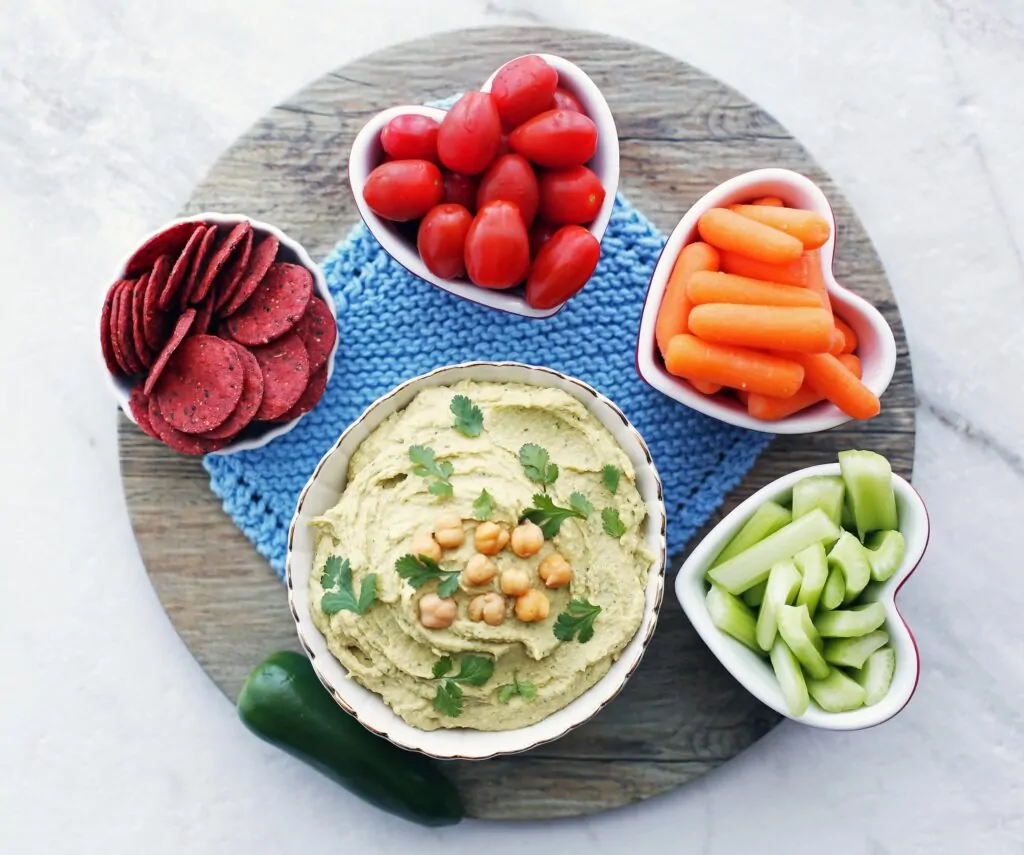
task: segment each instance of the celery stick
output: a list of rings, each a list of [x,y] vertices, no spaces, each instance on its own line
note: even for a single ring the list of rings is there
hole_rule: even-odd
[[[850,604],[861,594],[871,578],[871,569],[866,551],[856,536],[843,530],[836,544],[828,554],[828,568],[838,568],[843,575],[845,590],[842,604]]]
[[[764,599],[756,620],[756,640],[760,648],[766,652],[771,650],[777,631],[777,616],[779,608],[794,601],[800,586],[800,574],[792,560],[782,560],[771,567]]]
[[[743,592],[742,599],[747,605],[753,608],[759,607],[763,601],[765,592],[767,585],[767,580],[766,580]]]
[[[840,606],[845,595],[846,587],[843,575],[840,569],[837,567],[830,570],[819,602],[822,610],[830,610],[838,608]]]
[[[794,486],[792,500],[792,514],[794,519],[805,515],[815,508],[821,508],[836,526],[840,525],[845,492],[844,480],[839,476],[812,476],[803,479]]]
[[[792,522],[710,571],[708,575],[710,580],[720,585],[732,594],[739,594],[766,579],[773,564],[790,558],[798,552],[820,541],[839,538],[839,530],[819,508]]]
[[[860,669],[871,655],[889,642],[889,634],[882,630],[877,630],[857,638],[845,638],[831,639],[824,644],[823,655],[825,660],[834,665]]]
[[[867,533],[878,530],[894,530],[899,528],[890,463],[886,458],[874,452],[851,450],[838,453],[843,480],[848,493],[859,536],[863,540]]]
[[[755,631],[756,621],[753,612],[737,598],[715,585],[711,585],[706,597],[705,603],[712,621],[716,627],[742,643],[760,655],[764,654],[757,644]]]
[[[768,501],[757,508],[751,516],[715,559],[713,566],[717,566],[737,555],[791,522],[793,517],[789,510],[775,502]]]
[[[792,652],[781,639],[776,639],[771,648],[770,655],[772,666],[779,683],[790,716],[801,716],[806,712],[809,702],[807,687],[797,659]]]
[[[778,633],[811,677],[823,680],[828,674],[830,668],[822,655],[823,643],[812,622],[806,605],[790,606],[780,607],[777,613]]]
[[[828,566],[824,548],[821,543],[817,543],[796,554],[793,559],[802,577],[801,587],[796,600],[797,605],[806,605],[809,614],[813,615],[816,610],[828,576]]]
[[[832,669],[827,677],[821,680],[807,680],[807,687],[811,696],[822,710],[829,712],[842,712],[859,708],[865,703],[866,691],[855,681],[837,669]]]
[[[824,638],[851,638],[865,635],[881,627],[885,620],[885,610],[881,603],[876,602],[843,610],[828,611],[818,616],[814,623],[820,635]]]
[[[888,691],[894,674],[895,666],[895,651],[890,647],[884,647],[869,656],[865,664],[861,669],[851,672],[854,680],[866,691],[865,705],[870,706],[881,700]]]
[[[871,570],[872,579],[879,582],[884,582],[894,574],[904,560],[906,550],[905,541],[900,531],[891,530],[876,532],[868,536],[866,543],[867,547],[866,551]]]

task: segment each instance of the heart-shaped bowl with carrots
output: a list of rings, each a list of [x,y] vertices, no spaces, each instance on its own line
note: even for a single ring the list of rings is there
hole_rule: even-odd
[[[891,380],[897,361],[893,332],[878,309],[837,282],[832,271],[836,237],[835,215],[823,191],[807,177],[787,169],[769,168],[741,174],[717,186],[693,205],[670,235],[651,279],[639,330],[636,354],[637,373],[651,386],[694,409],[736,426],[779,434],[802,434],[827,430],[853,419],[869,420],[880,412],[880,398]]]

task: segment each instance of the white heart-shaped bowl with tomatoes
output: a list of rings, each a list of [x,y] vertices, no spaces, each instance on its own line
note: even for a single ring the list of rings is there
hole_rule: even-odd
[[[475,303],[526,317],[542,318],[554,315],[564,306],[567,300],[542,308],[529,304],[522,283],[503,289],[482,287],[463,275],[458,278],[443,278],[432,272],[423,261],[417,248],[416,231],[409,222],[395,222],[374,212],[364,199],[364,188],[374,169],[384,161],[385,153],[381,140],[381,132],[396,116],[419,115],[443,121],[447,111],[437,107],[418,105],[403,105],[384,110],[372,118],[360,131],[352,145],[349,162],[349,181],[360,216],[385,251],[410,273],[441,289]],[[619,176],[619,151],[617,131],[611,111],[599,88],[583,70],[569,60],[551,54],[537,54],[558,72],[558,87],[570,93],[597,128],[597,145],[594,155],[585,164],[598,178],[604,191],[603,200],[593,219],[583,226],[600,242],[609,223],[615,201]],[[481,92],[490,92],[499,68],[481,87]]]

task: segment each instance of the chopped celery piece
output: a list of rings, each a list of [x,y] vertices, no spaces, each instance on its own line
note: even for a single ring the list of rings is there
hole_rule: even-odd
[[[868,537],[866,543],[867,547],[866,551],[871,570],[872,579],[878,582],[884,582],[894,574],[904,559],[906,550],[905,541],[901,533],[895,530],[875,532]]]
[[[871,578],[871,569],[866,551],[856,536],[844,530],[837,542],[828,555],[828,568],[838,568],[843,576],[845,588],[843,603],[850,604],[862,593]]]
[[[890,462],[884,457],[872,451],[847,450],[839,453],[838,458],[859,536],[863,540],[869,532],[879,530],[895,530],[899,528]]]
[[[790,558],[798,552],[817,542],[838,538],[839,530],[819,508],[792,522],[720,565],[711,569],[708,575],[709,579],[734,594],[739,594],[766,579],[773,564]]]
[[[889,642],[889,634],[882,630],[877,630],[856,638],[845,638],[831,639],[824,645],[823,656],[830,664],[858,669],[862,667],[870,656]]]
[[[807,681],[807,687],[811,696],[821,709],[827,712],[841,712],[856,709],[864,705],[866,692],[858,683],[837,669],[832,669],[826,678],[819,680],[812,679]]]
[[[792,514],[794,519],[805,515],[815,508],[821,508],[836,525],[840,525],[845,492],[844,480],[839,476],[812,476],[803,479],[794,486],[792,500]]]
[[[817,543],[796,554],[793,560],[802,577],[801,586],[796,599],[796,605],[806,605],[809,614],[813,615],[816,610],[828,577],[828,568],[825,550],[821,543]]]
[[[758,507],[737,533],[717,556],[713,566],[717,566],[737,555],[791,522],[792,512],[775,502],[769,501]]]
[[[755,632],[756,620],[752,611],[737,598],[715,585],[711,585],[706,597],[705,603],[712,621],[716,627],[742,643],[759,654],[764,655],[757,644]]]
[[[884,647],[870,655],[862,668],[852,672],[853,679],[866,691],[865,705],[870,706],[881,700],[888,691],[894,674],[895,666],[895,651],[890,647]]]
[[[842,573],[840,569],[837,567],[830,570],[820,599],[820,605],[823,610],[830,610],[838,608],[842,603],[846,590],[846,584]]]
[[[828,611],[818,616],[814,623],[820,635],[824,638],[851,638],[866,635],[882,626],[885,620],[885,610],[881,603],[876,602],[843,610]]]
[[[765,592],[767,585],[767,580],[766,580],[743,592],[742,599],[747,605],[753,608],[760,606],[763,601]]]
[[[771,647],[770,656],[772,666],[779,683],[790,716],[801,716],[806,712],[809,702],[807,687],[799,663],[793,653],[786,645],[782,639],[777,639]]]
[[[821,679],[828,675],[829,667],[822,655],[823,643],[811,620],[808,610],[805,605],[791,606],[780,607],[777,614],[778,632],[782,639],[811,677]]]
[[[853,512],[851,502],[850,493],[847,489],[845,493],[843,505],[841,513],[841,519],[840,524],[843,529],[850,531],[856,531],[856,521]]]
[[[771,568],[765,595],[756,620],[756,638],[758,646],[766,652],[771,650],[777,631],[777,615],[780,608],[794,601],[800,586],[800,574],[791,560],[784,560],[774,564]]]

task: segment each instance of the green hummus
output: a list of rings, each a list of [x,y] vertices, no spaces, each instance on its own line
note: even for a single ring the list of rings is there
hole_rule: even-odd
[[[633,465],[605,427],[575,398],[561,390],[517,384],[467,381],[454,386],[425,389],[403,410],[390,416],[357,449],[350,462],[347,485],[337,504],[313,523],[320,529],[309,589],[311,613],[329,648],[356,681],[379,695],[408,723],[423,730],[458,727],[492,731],[516,728],[535,723],[570,703],[604,676],[640,627],[644,610],[646,578],[653,559],[642,538],[645,508],[636,487]],[[458,618],[446,629],[427,629],[419,623],[419,598],[436,591],[436,581],[415,589],[395,571],[396,560],[410,553],[412,540],[448,511],[460,513],[466,538],[460,547],[445,551],[440,563],[443,570],[462,570],[474,553],[474,502],[485,488],[495,501],[491,520],[512,529],[543,487],[529,480],[517,455],[525,442],[544,447],[560,472],[546,492],[559,506],[568,507],[571,492],[582,492],[595,508],[586,519],[569,518],[536,555],[520,559],[508,547],[492,558],[499,571],[513,567],[528,568],[535,587],[550,598],[550,615],[540,622],[526,623],[516,619],[509,597],[508,617],[499,627],[467,619],[466,608],[473,595],[498,590],[498,577],[483,587],[467,588],[463,580],[456,594]],[[462,685],[465,703],[458,718],[440,713],[432,704],[439,684],[431,670],[440,657],[458,658],[471,654],[495,659],[494,675],[482,686]],[[367,574],[377,573],[377,601],[362,615],[347,610],[328,616],[321,610],[321,569],[332,554],[350,561],[356,591]],[[572,598],[584,598],[601,607],[590,641],[560,641],[552,631],[556,620]],[[408,451],[412,445],[428,446],[453,466],[451,499],[429,493],[429,479],[415,475]],[[483,433],[469,438],[452,427],[451,400],[457,394],[468,396],[483,412]],[[574,574],[569,586],[550,590],[538,579],[538,564],[556,549],[570,562]],[[515,696],[501,704],[498,690],[517,678],[537,687],[534,699]],[[604,532],[601,513],[604,508],[616,508],[626,532],[618,538]],[[623,471],[614,495],[602,481],[602,469],[609,464]]]

